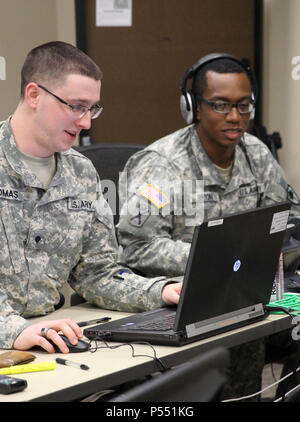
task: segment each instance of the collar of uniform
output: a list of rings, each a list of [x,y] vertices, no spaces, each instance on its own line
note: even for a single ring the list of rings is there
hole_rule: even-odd
[[[10,127],[10,117],[0,126],[0,144],[6,159],[15,172],[19,175],[25,185],[31,187],[44,189],[43,185],[23,162],[16,146],[15,140]],[[74,174],[63,153],[57,153],[57,169],[49,188],[43,199],[48,202],[52,200],[56,200],[70,195],[70,186],[72,186],[72,195],[77,195],[83,192],[83,188],[78,182]]]
[[[203,179],[205,186],[215,186],[215,185],[223,187],[225,190],[226,186],[224,181],[208,156],[203,147],[196,130],[195,124],[191,131],[191,143],[193,152]]]
[[[39,202],[39,206],[43,205],[60,200],[71,197],[77,197],[85,192],[84,188],[82,184],[78,182],[78,180],[73,173],[71,167],[65,157],[63,153],[57,153],[57,169],[55,175],[52,180],[50,186],[42,197]]]
[[[84,190],[82,186],[79,182],[77,177],[74,172],[73,166],[72,165],[67,158],[68,151],[61,153],[56,153],[56,157],[57,159],[56,163],[57,167],[56,173],[51,183],[51,187],[60,185],[63,188],[67,188],[70,192],[70,187],[72,187],[72,190],[76,195],[83,192]]]
[[[0,138],[2,150],[5,157],[9,164],[12,168],[19,176],[22,180],[25,185],[39,188],[43,188],[42,184],[37,178],[23,162],[17,148],[15,140],[11,129],[10,122],[10,117],[2,124],[0,131]]]
[[[227,184],[226,192],[231,192],[235,190],[241,186],[250,184],[254,182],[256,183],[256,179],[254,174],[252,172],[251,166],[249,162],[249,158],[246,156],[247,152],[243,146],[243,139],[236,147],[235,150],[234,165],[233,163],[232,175],[231,179],[228,185]]]
[[[245,148],[241,147],[245,144],[239,145],[243,143],[243,139],[236,147],[231,179],[227,186],[224,181],[208,156],[205,151],[198,136],[195,125],[192,132],[191,140],[193,151],[204,181],[206,187],[216,185],[223,187],[228,192],[235,190],[239,186],[243,184],[247,184],[255,181],[255,177],[252,172],[249,164],[249,160],[247,160]]]
[[[40,205],[66,198],[71,197],[77,197],[85,192],[84,186],[80,183],[78,179],[74,173],[72,165],[69,162],[66,157],[66,153],[56,153],[57,161],[57,169],[49,188],[45,193],[43,197],[40,202]]]

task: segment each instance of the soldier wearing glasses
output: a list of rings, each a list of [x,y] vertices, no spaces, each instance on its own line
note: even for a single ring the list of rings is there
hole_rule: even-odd
[[[122,213],[118,227],[118,238],[124,250],[124,260],[132,267],[150,276],[165,274],[176,276],[184,274],[192,237],[194,224],[199,223],[199,216],[205,219],[245,210],[286,200],[288,195],[288,186],[283,171],[264,144],[254,136],[246,132],[250,117],[255,108],[253,83],[245,69],[239,61],[221,57],[197,67],[192,76],[193,80],[192,91],[185,91],[182,100],[185,108],[186,95],[190,104],[190,110],[183,110],[183,116],[189,125],[160,139],[130,158],[123,172],[120,182],[120,200],[123,205]],[[195,180],[201,180],[204,184],[204,195],[195,196],[193,206],[186,210],[185,206],[184,189],[179,190],[183,195],[182,200],[168,187]],[[153,197],[156,192],[163,193],[164,203],[158,202]],[[152,185],[147,193],[144,189],[144,185]],[[176,204],[183,204],[182,210],[176,208]],[[197,206],[200,210],[197,214]]]
[[[275,203],[285,200],[289,197],[289,188],[284,173],[266,146],[257,138],[246,132],[249,121],[255,107],[256,85],[249,64],[226,54],[211,54],[201,59],[185,73],[182,84],[181,110],[187,126],[158,140],[130,158],[122,174],[120,182],[120,200],[123,205],[118,230],[118,239],[123,248],[123,259],[129,266],[147,276],[180,276],[184,274],[195,224],[202,220]],[[264,365],[264,344],[260,340],[243,347],[232,348],[232,365],[225,394],[230,397],[253,393],[261,389],[261,372]],[[193,192],[190,196],[193,201],[193,207],[178,209],[178,204],[185,204],[187,199],[184,194],[184,189],[171,189],[190,181],[203,181],[203,192],[198,196]],[[192,79],[191,90],[186,89],[187,79]],[[218,256],[210,265],[218,265]],[[158,193],[163,200],[158,201]],[[198,274],[201,278],[201,267]]]
[[[71,148],[81,130],[90,128],[91,120],[99,116],[103,108],[99,104],[102,73],[92,60],[72,45],[61,42],[51,42],[34,48],[28,55],[22,69],[21,99],[13,115],[0,124],[0,236],[1,241],[0,272],[0,348],[30,349],[33,345],[39,345],[49,352],[54,352],[54,348],[47,340],[51,339],[65,354],[70,350],[56,332],[62,331],[74,345],[82,335],[81,328],[70,319],[31,324],[28,318],[49,313],[55,310],[60,299],[59,290],[67,280],[74,290],[88,301],[103,308],[136,312],[178,302],[181,284],[168,282],[164,276],[147,279],[136,275],[118,264],[118,248],[116,240],[112,214],[102,194],[99,176],[89,160]]]

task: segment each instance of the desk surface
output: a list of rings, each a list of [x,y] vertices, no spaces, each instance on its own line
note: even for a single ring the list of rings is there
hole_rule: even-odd
[[[31,401],[67,401],[76,400],[102,390],[108,389],[114,386],[158,371],[157,363],[152,359],[154,352],[150,346],[134,344],[134,354],[139,356],[132,357],[132,348],[128,345],[113,349],[101,348],[94,352],[73,353],[68,355],[58,354],[51,354],[41,351],[32,351],[37,359],[33,362],[52,361],[57,357],[61,357],[87,365],[91,368],[87,371],[67,366],[57,364],[55,370],[12,375],[16,377],[26,379],[28,383],[27,388],[22,392],[6,395],[0,395],[0,401],[4,402]],[[181,347],[159,346],[153,346],[156,352],[157,357],[161,359],[165,366],[170,367],[184,362],[202,352],[220,346],[231,347],[278,332],[291,327],[291,319],[286,315],[270,315],[265,320],[218,335]],[[93,307],[85,303],[74,307],[64,308],[44,317],[31,319],[33,323],[46,319],[70,318],[77,322],[108,316],[115,320],[129,314],[125,313],[108,311]],[[114,346],[118,344],[110,342],[109,345]],[[99,347],[104,343],[98,342]]]

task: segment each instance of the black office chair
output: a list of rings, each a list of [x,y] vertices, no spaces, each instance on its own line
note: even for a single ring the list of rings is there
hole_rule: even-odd
[[[136,152],[144,148],[144,145],[116,144],[92,144],[92,145],[77,147],[76,150],[83,154],[92,161],[101,179],[104,197],[106,198],[114,214],[114,222],[116,226],[119,219],[119,206],[118,189],[119,173],[123,171],[125,165],[129,158]]]
[[[279,132],[274,132],[271,134],[267,134],[267,132],[265,126],[259,124],[255,124],[253,130],[253,134],[259,138],[269,149],[276,160],[279,161],[278,153],[278,149],[282,148],[282,140],[280,135]]]
[[[55,310],[57,310],[61,308],[65,303],[65,299],[64,295],[60,292],[59,291],[60,298],[59,303],[54,306]]]
[[[100,177],[102,184],[103,193],[114,214],[114,224],[116,225],[119,219],[119,204],[118,189],[119,173],[123,171],[125,165],[129,158],[136,152],[143,149],[145,145],[117,144],[92,144],[92,145],[76,147],[75,149],[84,155],[92,161]],[[84,299],[76,293],[71,294],[70,303],[73,306],[84,302]]]
[[[203,353],[179,366],[174,367],[139,384],[126,391],[118,392],[106,400],[108,402],[217,402],[222,400],[222,394],[226,380],[225,371],[229,364],[229,352],[224,348],[220,347],[207,352]]]
[[[300,385],[299,385],[292,390],[286,393],[286,395],[283,399],[282,402],[288,402],[290,403],[295,402],[299,403],[300,401]]]

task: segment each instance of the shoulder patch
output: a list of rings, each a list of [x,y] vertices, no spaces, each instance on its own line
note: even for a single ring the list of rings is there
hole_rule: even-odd
[[[129,222],[134,226],[138,227],[142,227],[143,225],[146,221],[150,215],[151,214],[141,214],[141,212],[139,212],[139,213],[131,217],[130,216]]]
[[[167,204],[169,203],[169,199],[157,188],[151,184],[149,184],[140,192],[140,196],[141,195],[147,199],[152,203],[159,209],[163,207]]]

